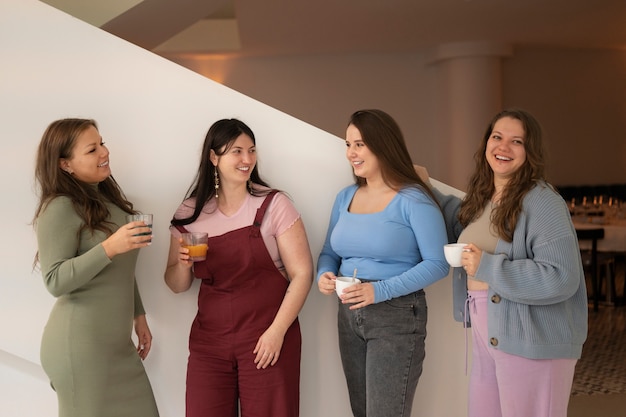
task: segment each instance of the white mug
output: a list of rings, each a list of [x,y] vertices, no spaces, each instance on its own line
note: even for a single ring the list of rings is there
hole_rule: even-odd
[[[335,289],[338,296],[342,294],[344,289],[350,286],[361,282],[358,278],[347,277],[343,276],[338,276],[336,279],[336,287]]]
[[[460,267],[462,266],[461,262],[463,250],[463,248],[468,244],[464,243],[453,243],[444,245],[444,254],[447,262],[453,267]]]

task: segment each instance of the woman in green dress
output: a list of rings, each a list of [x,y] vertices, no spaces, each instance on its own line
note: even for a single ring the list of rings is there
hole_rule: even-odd
[[[134,276],[138,250],[150,244],[152,230],[143,222],[126,223],[125,216],[136,212],[111,175],[108,150],[104,145],[95,121],[86,119],[62,119],[49,124],[38,148],[35,176],[40,190],[40,199],[35,214],[38,249],[37,257],[46,288],[57,299],[44,331],[41,348],[41,362],[58,397],[59,417],[157,417],[158,413],[153,393],[142,363],[150,350],[152,338]],[[133,323],[139,342],[136,348],[131,338]]]

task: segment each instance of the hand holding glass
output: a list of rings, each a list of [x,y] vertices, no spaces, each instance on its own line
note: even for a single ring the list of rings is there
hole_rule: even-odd
[[[127,223],[138,221],[143,221],[148,228],[152,229],[148,232],[135,234],[134,236],[152,236],[153,214],[128,214],[126,218]]]
[[[190,260],[194,262],[205,261],[208,248],[208,234],[203,232],[195,232],[193,233],[183,233],[181,236],[183,240],[182,247],[188,248],[189,252]]]

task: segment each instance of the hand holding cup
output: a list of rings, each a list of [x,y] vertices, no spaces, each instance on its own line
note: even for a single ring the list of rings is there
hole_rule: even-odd
[[[133,235],[134,236],[150,236],[150,239],[146,242],[151,242],[152,233],[153,215],[151,214],[130,214],[126,216],[126,223],[139,222],[143,222],[145,226],[137,225],[133,228],[141,229],[145,229]],[[145,230],[146,226],[150,230]]]
[[[126,215],[127,224],[121,227],[106,239],[102,242],[102,246],[107,256],[111,259],[118,255],[132,250],[139,249],[151,244],[152,236],[152,215]]]
[[[193,262],[205,261],[208,248],[208,233],[202,232],[194,232],[192,233],[184,233],[181,235],[182,239],[182,247],[188,249],[189,260]]]
[[[467,244],[465,243],[453,243],[444,245],[444,254],[447,262],[453,267],[462,267],[462,255],[464,248]]]
[[[341,276],[336,277],[335,286],[335,291],[340,298],[342,294],[344,289],[361,282],[358,278]]]

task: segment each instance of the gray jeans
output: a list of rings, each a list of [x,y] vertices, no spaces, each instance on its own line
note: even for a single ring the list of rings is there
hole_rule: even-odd
[[[427,313],[425,293],[421,290],[411,294],[355,310],[349,310],[349,304],[343,305],[339,300],[338,323],[339,344],[343,368],[347,383],[352,411],[355,417],[410,417],[412,404],[418,381],[422,371],[422,365],[425,355],[425,345]]]

